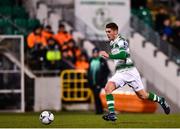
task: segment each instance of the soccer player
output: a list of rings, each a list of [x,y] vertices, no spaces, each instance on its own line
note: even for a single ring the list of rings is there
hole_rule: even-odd
[[[116,73],[110,78],[106,84],[105,88],[106,98],[107,103],[109,112],[103,116],[103,119],[109,121],[115,121],[117,118],[114,109],[114,99],[112,93],[115,90],[120,87],[122,87],[127,84],[128,85],[133,88],[133,89],[139,98],[144,100],[148,100],[156,102],[160,104],[164,110],[165,113],[168,114],[170,113],[170,107],[165,100],[165,98],[159,96],[152,92],[146,92],[144,88],[138,71],[134,65],[134,64],[130,56],[130,54],[128,46],[128,42],[125,38],[118,34],[118,27],[116,23],[108,23],[106,26],[105,30],[108,38],[110,42],[111,51],[112,52],[108,53],[104,51],[100,51],[100,56],[101,56],[107,59],[113,59],[116,65]]]

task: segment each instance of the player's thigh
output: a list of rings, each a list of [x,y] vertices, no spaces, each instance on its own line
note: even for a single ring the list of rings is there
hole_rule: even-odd
[[[121,73],[116,72],[108,81],[108,83],[112,83],[112,81],[116,89],[120,87],[123,87],[126,83],[123,78],[123,74]]]
[[[134,88],[132,89],[136,92],[144,89],[144,87],[142,81],[139,79],[134,79],[133,81],[129,82],[128,81],[128,85],[132,88]]]
[[[127,81],[128,85],[132,87],[134,91],[139,91],[144,89],[144,87],[140,76],[139,73],[136,68],[133,69],[126,72],[126,76],[125,81]]]

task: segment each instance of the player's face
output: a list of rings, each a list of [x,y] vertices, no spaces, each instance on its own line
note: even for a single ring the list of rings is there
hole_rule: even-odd
[[[118,33],[117,30],[112,30],[111,28],[107,28],[105,29],[106,33],[106,34],[109,40],[111,41],[115,39]]]

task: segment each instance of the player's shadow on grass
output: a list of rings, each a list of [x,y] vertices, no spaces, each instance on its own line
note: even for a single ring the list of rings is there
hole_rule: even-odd
[[[122,124],[147,124],[149,122],[119,122]]]

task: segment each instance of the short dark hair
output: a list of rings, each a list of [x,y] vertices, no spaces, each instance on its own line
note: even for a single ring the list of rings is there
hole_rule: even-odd
[[[111,23],[106,24],[106,28],[109,28],[113,30],[118,30],[118,27],[116,23],[111,22]]]

